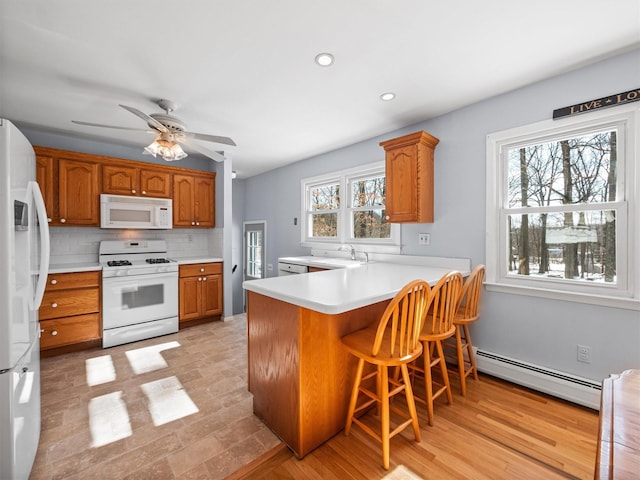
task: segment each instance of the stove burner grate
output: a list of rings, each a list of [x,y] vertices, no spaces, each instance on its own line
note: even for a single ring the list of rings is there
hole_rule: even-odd
[[[146,259],[146,262],[150,264],[171,263],[169,262],[171,261],[165,258],[149,258],[151,259]]]
[[[108,261],[107,264],[110,267],[125,266],[129,266],[133,264],[128,260],[111,260],[113,261]]]

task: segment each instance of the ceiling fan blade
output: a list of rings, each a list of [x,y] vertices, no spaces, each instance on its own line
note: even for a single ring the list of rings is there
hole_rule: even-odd
[[[88,126],[97,127],[116,129],[132,131],[140,131],[157,134],[157,131],[126,127],[107,125],[87,122],[79,121],[72,120],[72,123]]]
[[[132,113],[142,119],[150,125],[157,129],[159,131],[165,133],[169,133],[169,130],[162,124],[156,120],[152,117],[137,109],[133,107],[131,107],[121,104],[118,105],[131,113]]]
[[[187,146],[212,159],[219,162],[224,161],[226,158],[221,154],[211,149],[204,147],[200,145],[196,144],[196,142],[184,142]]]
[[[199,140],[207,141],[232,146],[236,146],[236,144],[231,138],[227,137],[204,134],[189,132],[183,132],[187,138],[191,138]]]

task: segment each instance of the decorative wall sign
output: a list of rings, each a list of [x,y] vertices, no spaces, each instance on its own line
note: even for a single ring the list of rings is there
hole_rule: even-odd
[[[564,117],[570,116],[595,110],[619,105],[637,101],[640,101],[640,88],[590,101],[589,101],[555,110],[553,112],[553,120]]]

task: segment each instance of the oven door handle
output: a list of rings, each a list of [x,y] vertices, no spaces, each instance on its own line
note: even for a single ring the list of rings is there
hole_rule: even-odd
[[[139,285],[127,285],[120,287],[120,289],[122,293],[126,293],[137,292],[139,289]]]

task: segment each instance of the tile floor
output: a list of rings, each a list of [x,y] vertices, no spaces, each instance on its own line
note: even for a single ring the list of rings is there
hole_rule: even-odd
[[[211,479],[224,478],[280,443],[279,439],[252,414],[252,398],[247,388],[246,317],[239,315],[226,322],[213,322],[189,328],[175,334],[103,350],[98,349],[42,359],[42,432],[31,479],[137,479]]]

